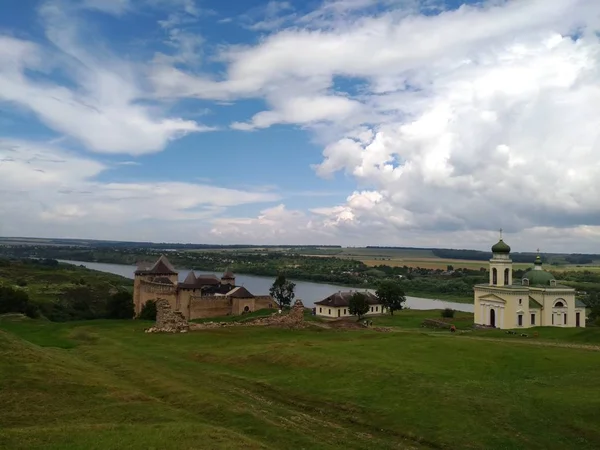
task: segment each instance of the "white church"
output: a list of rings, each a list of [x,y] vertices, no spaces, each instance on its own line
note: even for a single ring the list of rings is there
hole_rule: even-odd
[[[534,268],[526,272],[520,280],[514,283],[510,253],[510,247],[501,238],[492,248],[493,257],[490,261],[489,284],[479,284],[474,287],[475,323],[503,329],[527,328],[539,326],[574,327],[585,327],[586,315],[585,304],[575,299],[575,289],[559,284],[553,275],[542,268],[542,263],[539,253],[535,260]]]

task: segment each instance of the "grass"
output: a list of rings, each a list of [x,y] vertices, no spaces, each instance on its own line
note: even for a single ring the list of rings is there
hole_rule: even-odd
[[[369,317],[375,326],[400,327],[400,328],[413,329],[420,328],[422,322],[426,319],[433,319],[442,320],[442,309],[434,310],[421,310],[405,309],[407,310],[396,311],[393,316],[389,314],[378,316],[373,316]],[[454,320],[450,321],[460,329],[471,328],[473,324],[473,313],[455,311]]]
[[[273,309],[262,309],[245,314],[241,315],[231,315],[227,316],[197,319],[191,321],[195,323],[218,322],[245,322],[257,318],[269,316],[278,311]]]
[[[375,321],[405,328],[404,333],[379,333],[371,331],[309,330],[297,331],[255,327],[235,327],[177,335],[143,334],[149,323],[134,321],[94,321],[62,324],[29,320],[0,319],[0,449],[204,448],[395,449],[401,448],[428,449],[458,448],[469,449],[594,449],[600,446],[599,398],[588,393],[600,390],[600,379],[597,375],[600,353],[581,349],[517,345],[504,334],[490,335],[493,339],[473,339],[468,334],[457,336],[446,332],[410,331],[425,316],[440,313],[406,310],[392,317],[377,317]],[[553,329],[554,339],[581,340],[573,330]],[[587,340],[598,338],[599,329],[589,331]]]
[[[4,262],[0,260],[0,284],[15,287],[26,292],[33,301],[53,301],[70,289],[85,287],[105,294],[114,289],[120,289],[133,290],[133,281],[121,276],[93,270],[68,264],[60,264],[56,266],[46,266],[30,261],[26,263],[16,261]]]

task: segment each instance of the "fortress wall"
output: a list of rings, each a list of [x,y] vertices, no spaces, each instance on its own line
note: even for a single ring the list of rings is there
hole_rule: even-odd
[[[254,298],[255,302],[255,306],[254,309],[256,310],[268,308],[278,309],[278,305],[276,301],[269,295],[266,295],[262,296],[255,296]]]
[[[231,302],[229,298],[224,296],[190,296],[190,305],[189,312],[190,310],[189,318],[190,320],[194,319],[224,316],[232,314],[231,307]]]
[[[178,306],[177,310],[181,312],[188,321],[190,318],[190,309],[191,297],[199,295],[194,293],[194,291],[189,289],[178,289]]]
[[[139,309],[136,313],[140,312],[143,306],[147,301],[162,298],[168,301],[172,309],[176,310],[177,304],[177,299],[176,290],[174,286],[165,285],[141,280],[139,284],[139,288],[137,298],[139,298]]]
[[[249,312],[256,311],[260,309],[271,309],[278,308],[277,303],[273,300],[271,296],[257,296],[255,297],[246,299],[242,298],[239,299],[237,298],[232,299],[232,314],[239,315],[243,313],[245,308],[248,307]]]
[[[255,305],[254,298],[232,298],[232,314],[237,315],[241,315],[245,308],[247,307],[249,312],[255,311]]]
[[[133,296],[134,304],[134,309],[136,317],[140,312],[142,306],[141,301],[141,279],[137,274],[134,278],[134,292]]]

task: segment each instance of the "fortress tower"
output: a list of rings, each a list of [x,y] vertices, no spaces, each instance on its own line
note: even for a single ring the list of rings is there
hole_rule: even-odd
[[[235,276],[232,271],[230,271],[228,267],[225,272],[221,278],[221,284],[224,285],[228,285],[232,287],[232,289],[235,285]]]
[[[178,281],[178,273],[164,255],[162,255],[154,264],[143,263],[139,263],[134,275],[134,306],[136,316],[140,313],[143,306],[148,300],[155,298],[158,291],[165,299],[171,296],[175,298]]]

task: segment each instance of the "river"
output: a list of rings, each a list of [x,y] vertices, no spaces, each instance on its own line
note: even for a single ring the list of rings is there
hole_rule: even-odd
[[[323,299],[337,291],[353,289],[346,286],[292,280],[296,285],[295,293],[297,298],[301,299],[306,307],[313,307],[315,302]],[[444,301],[440,300],[407,296],[406,307],[420,310],[451,308],[459,311],[474,312],[474,305]],[[261,276],[241,274],[236,274],[236,285],[245,287],[252,293],[256,295],[267,295],[273,282],[273,278]],[[90,269],[119,275],[133,279],[136,267],[129,265],[100,263],[65,260],[59,260],[60,262],[84,266]],[[190,270],[179,269],[179,280],[183,281]],[[213,274],[220,278],[221,273],[215,272],[196,271],[196,274]]]

